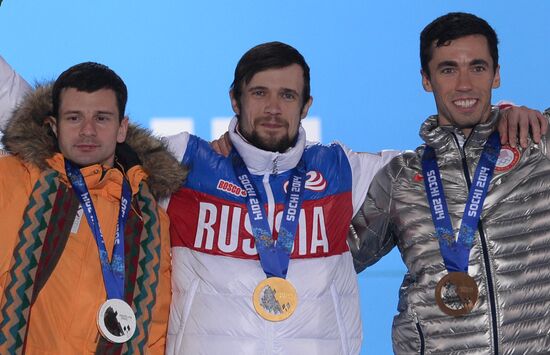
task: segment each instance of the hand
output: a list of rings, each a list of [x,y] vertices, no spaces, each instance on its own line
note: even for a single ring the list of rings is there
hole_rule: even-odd
[[[221,137],[211,142],[210,144],[213,150],[217,153],[226,157],[230,154],[232,148],[232,144],[229,137],[229,133],[225,132]]]
[[[541,139],[541,136],[545,134],[548,128],[548,120],[539,111],[530,109],[524,106],[511,106],[500,111],[500,119],[498,124],[498,128],[500,135],[502,144],[508,144],[513,147],[516,146],[518,138],[522,148],[527,148],[527,139],[529,136],[529,130],[531,130],[532,139],[535,143],[539,143]],[[518,133],[518,126],[519,128],[519,136]]]

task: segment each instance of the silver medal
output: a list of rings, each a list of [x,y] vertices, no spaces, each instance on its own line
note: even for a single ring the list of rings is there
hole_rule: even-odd
[[[123,343],[132,338],[136,328],[136,320],[135,315],[132,309],[125,301],[118,299],[109,299],[99,308],[97,324],[99,331],[104,338],[113,343]]]

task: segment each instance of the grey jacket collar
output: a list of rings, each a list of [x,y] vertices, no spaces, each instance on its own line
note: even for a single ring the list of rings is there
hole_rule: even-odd
[[[448,145],[450,140],[455,140],[452,136],[453,134],[463,136],[462,132],[459,128],[452,126],[440,126],[437,119],[438,115],[434,115],[427,118],[421,126],[419,134],[422,139],[430,146],[437,150],[442,148]],[[468,142],[468,146],[478,147],[482,147],[490,134],[493,132],[497,125],[499,113],[499,109],[495,107],[492,109],[490,117],[487,122],[482,123],[475,126],[467,140]]]

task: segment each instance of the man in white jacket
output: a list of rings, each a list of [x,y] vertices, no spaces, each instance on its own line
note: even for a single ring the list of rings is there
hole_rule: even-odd
[[[236,116],[229,126],[229,137],[234,148],[228,158],[217,154],[208,143],[195,136],[185,133],[167,138],[170,146],[182,163],[191,167],[187,181],[172,197],[167,210],[170,217],[173,263],[173,298],[167,345],[168,354],[218,354],[237,351],[242,354],[359,354],[362,336],[357,281],[346,239],[349,223],[363,200],[372,175],[397,153],[357,154],[338,144],[328,146],[306,143],[305,133],[300,124],[312,103],[309,86],[309,67],[298,50],[278,41],[256,46],[243,55],[237,66],[230,94],[231,104]]]

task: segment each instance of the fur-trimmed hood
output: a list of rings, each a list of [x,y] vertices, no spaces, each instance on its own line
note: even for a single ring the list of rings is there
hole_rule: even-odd
[[[59,151],[56,138],[45,120],[52,112],[51,85],[38,85],[36,89],[26,95],[11,117],[5,129],[2,142],[6,150],[15,155],[24,161],[32,164],[43,170],[49,168],[47,160]],[[147,182],[153,194],[156,198],[168,197],[180,187],[187,175],[187,171],[168,151],[166,145],[156,138],[147,130],[130,123],[125,141],[135,152],[139,158],[144,171],[148,174]]]

